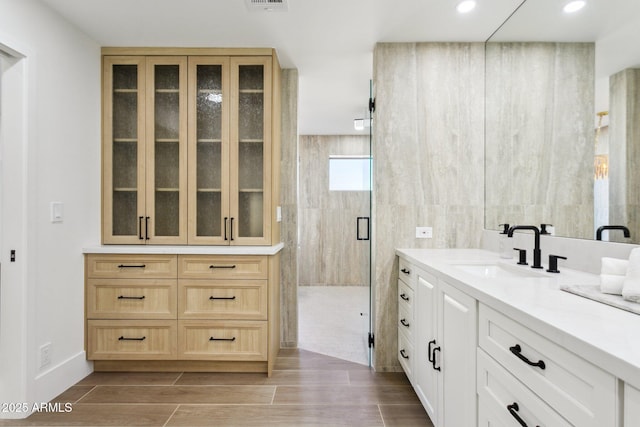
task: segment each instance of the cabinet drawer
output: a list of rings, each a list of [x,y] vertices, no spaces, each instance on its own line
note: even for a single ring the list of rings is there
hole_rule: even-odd
[[[86,269],[88,278],[176,278],[177,274],[177,255],[120,255],[102,254],[98,255],[90,254],[87,257],[87,265]]]
[[[144,359],[163,360],[176,359],[177,331],[176,321],[162,320],[149,321],[139,320],[88,320],[88,344],[88,360],[135,360]]]
[[[179,255],[179,278],[204,279],[267,279],[268,273],[268,261],[266,256],[219,256],[197,255],[190,256],[184,255]]]
[[[582,426],[601,426],[610,424],[616,417],[616,378],[549,340],[481,303],[479,315],[479,345],[483,349],[536,394],[549,403],[565,418],[573,425]],[[527,361],[539,365],[533,367]]]
[[[414,343],[413,331],[415,328],[413,317],[406,307],[399,303],[398,312],[398,330],[404,334],[407,338],[410,343]]]
[[[416,275],[413,266],[408,262],[400,257],[399,262],[399,279],[406,283],[411,289],[415,289],[416,279]]]
[[[398,283],[398,301],[399,307],[403,307],[408,312],[410,316],[413,316],[413,311],[414,293],[412,289],[408,287],[405,283],[399,280]]]
[[[139,318],[154,319],[176,319],[177,312],[176,291],[176,279],[89,279],[87,289],[87,317],[95,319],[114,319],[121,318],[135,319]]]
[[[479,427],[501,426],[508,427],[519,425],[536,426],[570,427],[571,425],[545,403],[482,351],[478,348],[477,357],[477,373],[478,413]],[[518,422],[517,416],[524,424]]]
[[[180,359],[218,360],[233,361],[267,361],[267,345],[268,339],[267,322],[261,321],[213,321],[179,320],[179,334],[178,355]]]
[[[413,345],[407,338],[404,334],[399,331],[398,336],[398,359],[408,378],[413,384],[414,349]]]
[[[186,318],[230,319],[267,320],[267,280],[241,280],[233,281],[211,280],[180,280],[179,285],[179,317]]]

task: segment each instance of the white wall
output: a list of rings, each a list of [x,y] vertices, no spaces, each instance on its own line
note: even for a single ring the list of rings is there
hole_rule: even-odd
[[[23,60],[26,72],[27,105],[25,117],[26,121],[27,146],[24,178],[27,182],[24,253],[19,252],[16,264],[25,263],[25,283],[3,283],[3,286],[25,286],[26,308],[23,318],[10,320],[26,323],[26,365],[23,377],[25,395],[14,394],[11,401],[48,401],[91,371],[91,365],[85,361],[83,315],[83,266],[82,247],[99,243],[100,217],[100,47],[37,0],[0,0],[0,44],[12,47],[26,56]],[[52,200],[64,202],[64,222],[59,224],[49,222],[49,204]],[[41,368],[39,361],[40,345],[52,343],[51,364]],[[3,398],[12,392],[3,377],[10,367],[2,366],[0,370],[3,376],[0,386]],[[21,191],[4,180],[3,192]],[[8,262],[8,254],[1,253],[3,268]]]

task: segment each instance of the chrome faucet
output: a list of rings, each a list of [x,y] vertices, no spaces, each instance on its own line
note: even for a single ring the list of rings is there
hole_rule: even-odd
[[[540,230],[536,226],[530,225],[518,225],[510,227],[507,233],[508,237],[513,237],[514,230],[530,230],[534,232],[534,242],[533,259],[533,263],[532,268],[541,269],[543,268],[541,264],[540,234]]]

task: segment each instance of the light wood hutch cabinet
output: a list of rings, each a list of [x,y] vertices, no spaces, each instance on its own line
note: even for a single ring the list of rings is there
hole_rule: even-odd
[[[275,210],[279,203],[280,69],[274,49],[164,48],[103,48],[103,96],[102,247],[85,249],[86,327],[86,351],[96,370],[231,371],[271,373],[280,346],[279,271],[280,231]]]
[[[274,84],[278,87],[279,65],[271,49],[185,49],[125,49],[109,48],[103,58],[103,244],[269,245],[280,237],[273,234],[274,209],[277,204],[273,162],[279,158],[277,139],[280,128],[273,123],[280,119],[273,111],[279,107],[278,97],[274,95]]]

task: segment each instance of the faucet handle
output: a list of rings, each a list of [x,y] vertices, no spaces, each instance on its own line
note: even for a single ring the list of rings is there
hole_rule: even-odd
[[[509,228],[510,228],[510,224],[509,223],[505,223],[503,224],[499,224],[499,227],[503,227],[503,230],[499,233],[502,234],[508,234]]]
[[[553,225],[551,224],[543,223],[541,224],[540,225],[540,234],[545,235],[549,235],[551,234],[547,229],[546,227],[553,227]]]
[[[549,255],[549,267],[550,268],[545,271],[552,273],[557,273],[561,272],[559,271],[557,266],[558,262],[557,260],[560,259],[566,260],[568,258],[563,256],[555,255]]]
[[[517,264],[522,265],[528,265],[527,261],[526,260],[526,249],[512,248],[515,250],[519,252],[519,260]]]

